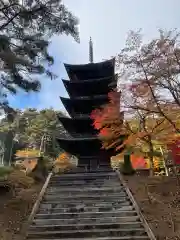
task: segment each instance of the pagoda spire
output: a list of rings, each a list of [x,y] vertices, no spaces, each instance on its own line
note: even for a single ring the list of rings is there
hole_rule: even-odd
[[[93,63],[93,44],[92,39],[90,36],[89,47],[89,62],[92,63]]]

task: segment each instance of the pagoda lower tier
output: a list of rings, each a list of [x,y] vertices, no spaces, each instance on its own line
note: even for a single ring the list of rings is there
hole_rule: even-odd
[[[113,150],[109,151],[102,149],[102,145],[100,140],[99,140],[97,136],[86,137],[78,137],[80,138],[68,137],[67,139],[63,138],[57,138],[57,140],[59,144],[66,152],[70,152],[70,153],[78,158],[78,167],[88,167],[86,166],[93,167],[98,167],[105,166],[110,167],[111,163],[110,162],[110,157],[113,155],[112,151]]]

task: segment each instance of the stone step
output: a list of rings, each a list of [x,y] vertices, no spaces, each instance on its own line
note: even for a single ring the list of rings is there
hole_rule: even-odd
[[[42,205],[50,205],[50,207],[57,206],[71,207],[80,206],[105,206],[109,204],[111,204],[111,206],[118,206],[124,204],[124,203],[129,204],[130,204],[130,202],[127,197],[122,197],[124,198],[118,198],[120,199],[114,198],[116,199],[111,198],[107,199],[93,199],[95,200],[89,199],[83,199],[85,200],[78,199],[70,201],[65,200],[63,201],[58,199],[50,200],[43,200]]]
[[[91,238],[76,238],[76,240],[149,240],[149,237],[147,236],[120,236],[116,237],[103,237],[93,238],[95,237]],[[74,240],[74,238],[61,238],[61,240]],[[39,239],[35,238],[27,238],[30,240],[30,239],[37,240],[44,240],[44,237],[43,239],[37,238]],[[57,239],[58,238],[53,238],[53,240],[60,240],[59,238]],[[46,238],[46,240],[50,240],[50,238]]]
[[[118,196],[118,195],[120,196],[125,194],[127,195],[126,191],[123,189],[122,189],[118,191],[110,191],[112,192],[106,191],[57,191],[59,190],[55,191],[51,190],[49,192],[49,190],[45,192],[45,195],[51,196],[55,195],[64,197],[77,196],[101,196],[99,197],[104,196]]]
[[[95,212],[110,212],[115,211],[113,212],[122,211],[130,211],[134,210],[134,207],[131,205],[133,204],[122,203],[121,205],[116,207],[111,205],[111,204],[103,206],[82,206],[82,205],[80,206],[64,208],[55,206],[47,205],[47,204],[43,207],[41,203],[38,213],[49,213],[47,214],[56,213],[78,213]]]
[[[96,225],[96,226],[101,224],[103,226],[106,224],[120,224],[120,223],[124,224],[128,222],[136,222],[137,220],[137,224],[140,220],[139,218],[136,214],[136,216],[128,216],[116,217],[112,217],[92,218],[94,217],[84,218],[66,219],[34,219],[33,224],[34,225],[38,226],[53,225],[67,225],[69,226],[73,224],[75,225],[79,224],[94,225],[92,226]]]
[[[125,192],[125,188],[123,186],[119,186],[121,185],[115,187],[111,186],[98,186],[92,187],[94,186],[82,187],[84,186],[80,187],[79,186],[77,187],[72,189],[72,185],[70,186],[61,186],[63,187],[55,186],[51,186],[47,188],[46,192],[50,192],[59,193],[63,192],[64,193],[70,192],[75,193],[80,193],[84,192],[97,193],[95,192],[100,193],[102,192],[107,193],[117,193],[123,191]]]
[[[119,194],[120,195],[125,194],[127,195],[126,191],[124,191],[126,190],[122,188],[120,189],[118,190],[120,191],[96,191],[98,190],[94,191],[69,191],[67,188],[67,191],[60,191],[60,189],[54,190],[55,191],[51,190],[48,190],[44,193],[47,195],[51,195],[68,196],[70,195],[75,196],[80,196],[80,195],[84,196],[91,195],[89,196],[96,195],[105,196],[114,195],[114,196]]]
[[[58,187],[60,188],[62,186],[71,186],[71,187],[73,186],[74,188],[78,188],[83,186],[84,188],[84,186],[89,187],[108,187],[112,186],[113,187],[117,187],[121,186],[119,182],[120,181],[98,181],[94,182],[72,181],[60,181],[58,182],[50,182],[48,187]]]
[[[139,228],[129,229],[131,228],[123,229],[119,228],[115,229],[108,228],[104,229],[100,229],[80,230],[58,231],[42,231],[32,230],[28,232],[28,235],[31,239],[32,237],[37,238],[51,239],[58,238],[71,238],[73,237],[75,239],[84,237],[100,237],[127,236],[127,235],[132,236],[147,236],[147,235],[143,228]]]
[[[111,167],[107,166],[109,167],[105,166],[100,166],[100,168],[96,169],[88,169],[88,170],[82,167],[83,168],[79,167],[77,168],[79,169],[74,169],[67,173],[68,174],[80,174],[78,173],[82,174],[96,173],[95,174],[103,173],[107,172],[105,173],[110,173],[114,172]],[[59,174],[58,174],[54,176],[59,176]]]
[[[90,202],[92,203],[94,201],[99,202],[104,202],[108,201],[119,202],[125,201],[129,199],[127,195],[112,196],[105,196],[107,197],[99,196],[85,196],[81,198],[77,196],[71,197],[61,196],[59,197],[55,195],[45,195],[43,199],[43,202],[47,202],[58,203],[56,202],[60,203],[68,200],[68,202],[72,202],[73,203],[77,202],[78,203],[84,201],[86,203]]]
[[[114,182],[112,181],[119,182],[120,184],[119,178],[115,177],[97,178],[93,177],[95,178],[83,178],[85,179],[81,178],[83,179],[73,178],[65,178],[59,179],[61,178],[53,179],[53,177],[50,181],[50,183],[55,182],[53,183],[59,182],[57,183],[62,182],[74,182],[72,183],[78,182],[82,182],[86,183],[90,182],[94,183],[92,182],[105,182],[103,181],[108,182]]]
[[[36,214],[35,219],[36,221],[36,219],[40,220],[45,219],[60,219],[69,220],[67,219],[74,220],[80,219],[93,218],[98,218],[98,219],[102,217],[103,218],[110,218],[117,217],[115,218],[126,216],[136,216],[137,214],[135,210],[130,211],[131,209],[128,211],[129,210],[123,211],[125,210],[120,211],[98,212],[92,212],[68,213],[63,213],[41,214]]]
[[[111,171],[111,172],[106,173],[108,172],[103,173],[105,172],[101,172],[95,173],[97,172],[86,173],[88,172],[80,173],[69,173],[58,175],[53,176],[52,179],[61,178],[76,178],[74,179],[80,178],[85,179],[87,177],[95,177],[97,178],[109,176],[114,176],[118,177],[117,176],[116,172]]]
[[[125,191],[124,187],[119,185],[120,186],[115,188],[109,187],[86,187],[76,188],[72,188],[72,186],[68,187],[50,187],[46,190],[46,193],[50,194],[54,193],[55,194],[61,193],[62,194],[70,193],[69,192],[74,194],[79,193],[86,193],[86,192],[91,194],[98,193],[102,193],[100,192],[106,193],[110,193],[125,192]]]
[[[118,178],[116,174],[111,175],[107,174],[102,175],[99,176],[95,175],[97,176],[93,175],[95,176],[90,175],[74,176],[67,176],[63,175],[65,176],[53,177],[52,176],[51,181],[71,181],[76,180],[80,181],[81,180],[86,181],[90,181],[105,180],[113,180],[117,179],[118,181]]]
[[[119,222],[114,223],[110,222],[111,223],[92,223],[86,224],[88,223],[66,224],[46,224],[42,225],[34,223],[33,224],[29,229],[29,231],[65,231],[78,230],[103,229],[108,229],[106,228],[115,229],[135,229],[142,228],[142,224],[140,221],[136,222],[123,222],[123,219],[122,222],[117,223]]]
[[[115,182],[120,184],[119,179],[115,178],[108,179],[107,177],[107,179],[103,178],[104,179],[64,179],[60,180],[62,179],[56,180],[50,180],[50,184],[68,183],[73,183],[73,185],[77,183],[77,184],[82,183],[82,184],[97,183],[103,183],[107,182],[105,183],[112,182],[110,183]]]
[[[55,179],[51,179],[50,182],[51,183],[69,182],[74,183],[78,182],[87,183],[92,182],[90,183],[95,182],[106,182],[110,181],[111,182],[116,181],[114,182],[119,182],[119,179],[116,177],[97,178],[93,177],[95,178],[86,178],[82,179],[74,178],[69,178]]]
[[[90,201],[90,200],[94,201],[99,200],[103,201],[108,200],[112,200],[114,201],[119,199],[119,200],[123,199],[127,199],[128,197],[126,193],[119,193],[117,194],[112,194],[106,195],[108,194],[103,194],[95,195],[97,194],[92,195],[88,194],[86,195],[82,194],[77,195],[71,194],[67,195],[63,195],[57,194],[59,195],[53,194],[46,194],[43,198],[44,200],[51,201],[51,200],[54,201],[54,200],[62,202],[67,201],[71,202],[74,201],[80,200],[81,201]]]

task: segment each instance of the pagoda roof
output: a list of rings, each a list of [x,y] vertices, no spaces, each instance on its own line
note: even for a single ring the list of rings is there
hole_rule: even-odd
[[[81,134],[87,135],[88,134],[97,134],[97,130],[94,128],[92,124],[94,122],[89,118],[73,118],[58,116],[58,117],[60,121],[64,127],[68,132],[69,134],[73,136]]]
[[[80,64],[76,65],[72,64],[64,64],[65,67],[69,77],[71,81],[85,80],[90,79],[102,78],[114,75],[115,59],[115,58],[101,62],[96,63]]]
[[[117,79],[118,74],[114,74],[114,75],[104,77],[91,79],[86,79],[82,81],[77,80],[71,81],[66,79],[62,79],[62,81],[69,84],[74,86],[76,84],[82,85],[89,84],[95,84],[96,82],[98,83],[102,81],[103,82],[106,84],[107,84],[107,81],[116,81]]]
[[[70,98],[60,97],[60,98],[63,104],[70,116],[74,115],[75,114],[89,114],[91,113],[93,109],[97,108],[107,103],[108,99],[108,96],[106,95],[96,95],[98,96],[93,96],[93,98],[89,97]]]
[[[100,151],[101,149],[101,142],[98,138],[98,137],[95,136],[91,138],[90,137],[86,137],[76,138],[72,137],[64,138],[57,137],[56,139],[59,145],[63,149],[67,152],[73,155],[84,156],[88,154],[89,155],[94,155]]]
[[[73,142],[78,142],[85,141],[90,142],[96,140],[98,140],[99,142],[98,136],[94,135],[91,135],[87,136],[77,136],[79,137],[69,136],[57,137],[56,139],[59,141],[71,142],[75,143]]]
[[[89,96],[94,95],[98,95],[99,93],[103,94],[107,94],[113,87],[116,87],[117,83],[117,75],[112,75],[114,76],[110,76],[102,78],[96,79],[92,79],[81,81],[71,81],[63,79],[62,80],[65,87],[70,97],[71,96],[85,95]]]
[[[73,118],[66,116],[61,116],[60,114],[58,115],[57,116],[60,122],[71,122],[69,123],[76,122],[74,123],[78,122],[82,122],[86,121],[90,123],[91,121],[92,123],[91,117],[90,119],[89,115],[85,115],[84,117],[73,117]]]

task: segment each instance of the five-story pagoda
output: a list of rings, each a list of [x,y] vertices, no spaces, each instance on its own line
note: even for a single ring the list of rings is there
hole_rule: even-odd
[[[64,64],[70,80],[62,80],[65,87],[69,95],[69,98],[61,97],[61,100],[67,111],[70,117],[57,116],[69,134],[69,137],[58,137],[57,139],[61,147],[67,152],[78,157],[78,167],[84,168],[87,170],[94,170],[103,167],[110,167],[110,159],[111,153],[101,148],[101,143],[97,136],[97,132],[92,125],[92,120],[90,119],[90,115],[93,109],[95,109],[108,102],[108,93],[112,88],[116,87],[117,79],[115,73],[115,60],[113,59],[97,63],[93,63],[93,51],[92,42],[90,38],[90,64],[76,65]]]

